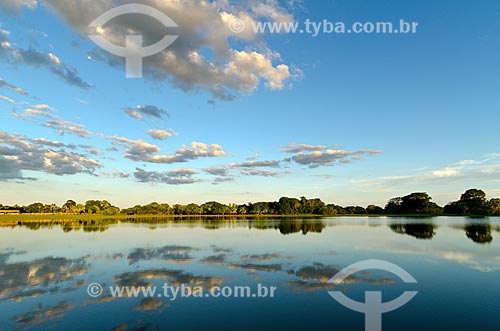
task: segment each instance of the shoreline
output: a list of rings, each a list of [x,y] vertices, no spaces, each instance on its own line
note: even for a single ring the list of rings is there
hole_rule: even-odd
[[[19,223],[62,223],[76,221],[115,221],[126,220],[130,221],[153,220],[157,222],[161,220],[167,221],[176,220],[211,220],[218,219],[222,220],[233,219],[257,219],[295,219],[299,218],[312,219],[319,219],[343,217],[355,217],[378,218],[382,217],[399,218],[433,218],[442,216],[445,217],[466,217],[482,219],[491,217],[490,216],[438,215],[417,215],[413,214],[399,215],[363,214],[317,215],[312,214],[282,215],[273,214],[253,215],[163,215],[154,214],[136,215],[125,215],[121,214],[115,215],[89,214],[22,214],[18,215],[0,215],[0,226],[16,225]]]

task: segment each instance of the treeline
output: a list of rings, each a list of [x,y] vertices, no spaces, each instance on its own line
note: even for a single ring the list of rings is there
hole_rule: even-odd
[[[57,206],[56,204],[51,204],[35,203],[25,206],[4,206],[0,203],[0,210],[18,210],[22,213],[37,214],[92,214],[115,215],[120,213],[120,208],[114,206],[106,200],[89,200],[84,204],[77,203],[73,200],[69,200],[61,206]]]
[[[172,205],[154,202],[146,205],[139,205],[121,210],[105,200],[90,200],[82,205],[70,199],[60,207],[53,204],[49,205],[40,203],[34,203],[27,206],[0,206],[0,210],[18,210],[22,213],[79,214],[93,214],[114,215],[118,214],[131,215],[165,215],[188,216],[247,215],[314,215],[325,216],[348,215],[453,215],[500,216],[500,198],[487,200],[485,192],[478,189],[471,189],[462,194],[458,201],[451,202],[443,207],[437,205],[427,193],[423,192],[412,193],[403,197],[397,197],[389,200],[385,207],[370,205],[366,207],[358,206],[350,206],[344,207],[333,204],[327,204],[319,199],[295,198],[283,197],[273,202],[260,202],[244,204],[224,204],[213,201],[200,205],[193,203],[185,205],[176,204]]]

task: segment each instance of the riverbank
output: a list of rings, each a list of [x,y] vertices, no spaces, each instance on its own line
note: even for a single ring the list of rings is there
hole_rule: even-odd
[[[267,214],[259,215],[252,214],[244,215],[170,215],[160,214],[128,215],[121,214],[113,215],[91,214],[18,214],[16,215],[0,215],[0,225],[15,225],[19,223],[64,223],[70,221],[87,221],[100,222],[125,220],[130,221],[152,221],[156,222],[184,219],[205,219],[209,220],[216,219],[282,219],[303,218],[316,219],[336,217],[365,217],[369,218],[386,217],[403,218],[407,217],[418,218],[427,218],[443,216],[456,216],[454,215],[427,215],[415,214],[395,215],[363,214],[331,215],[331,216],[308,214],[284,215],[273,214],[265,215]]]

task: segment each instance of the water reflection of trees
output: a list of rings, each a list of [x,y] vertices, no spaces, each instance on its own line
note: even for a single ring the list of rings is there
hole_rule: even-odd
[[[316,219],[248,219],[236,218],[207,218],[197,217],[195,218],[138,218],[118,219],[114,218],[93,220],[51,220],[29,221],[20,221],[14,224],[0,224],[0,226],[9,227],[22,227],[34,230],[38,230],[44,228],[54,228],[59,227],[65,232],[77,231],[92,232],[104,232],[112,225],[120,223],[139,224],[146,224],[153,230],[159,227],[181,225],[188,228],[198,228],[202,227],[206,229],[215,230],[225,228],[246,227],[250,229],[258,229],[267,230],[271,229],[278,230],[283,234],[288,234],[302,232],[304,235],[310,232],[321,233],[326,226],[324,222]]]
[[[428,240],[433,238],[435,234],[435,228],[434,224],[430,223],[394,223],[389,225],[392,231],[399,234],[403,234],[412,236],[418,239]]]
[[[77,231],[92,232],[103,232],[107,230],[111,224],[117,224],[119,220],[115,219],[104,219],[102,220],[56,220],[24,221],[20,221],[14,224],[0,224],[0,226],[9,227],[13,228],[16,227],[21,227],[26,228],[32,230],[37,230],[45,228],[50,228],[59,227],[65,232]]]
[[[279,231],[283,234],[288,234],[300,232],[305,235],[309,232],[320,233],[322,232],[326,225],[323,222],[314,220],[282,220],[278,226]]]
[[[464,229],[467,237],[476,243],[483,244],[489,243],[493,241],[493,238],[491,234],[491,225],[488,223],[472,223],[465,225]]]

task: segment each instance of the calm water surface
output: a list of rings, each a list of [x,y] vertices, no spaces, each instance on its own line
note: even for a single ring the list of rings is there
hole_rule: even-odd
[[[110,221],[107,225],[80,224],[72,220],[64,225],[23,225],[0,227],[0,330],[118,330],[122,331],[139,330],[364,330],[364,315],[347,309],[331,298],[327,292],[335,289],[358,301],[364,301],[364,291],[382,291],[384,301],[392,300],[405,291],[418,291],[417,296],[405,306],[383,316],[383,330],[464,330],[473,331],[500,330],[500,219],[436,218],[348,218],[265,220],[200,220],[166,221],[159,223]],[[277,287],[274,298],[236,298],[190,297],[173,300],[163,297],[114,298],[109,291],[109,286],[157,286],[160,292],[164,283],[171,285],[189,284],[208,291],[215,286],[250,286],[254,292],[258,284]],[[368,259],[380,259],[397,264],[417,279],[418,284],[406,284],[394,275],[380,270],[370,270],[353,275],[347,283],[336,287],[326,282],[340,270],[353,263]],[[104,291],[100,297],[93,298],[87,294],[87,286],[92,283],[102,284]]]

